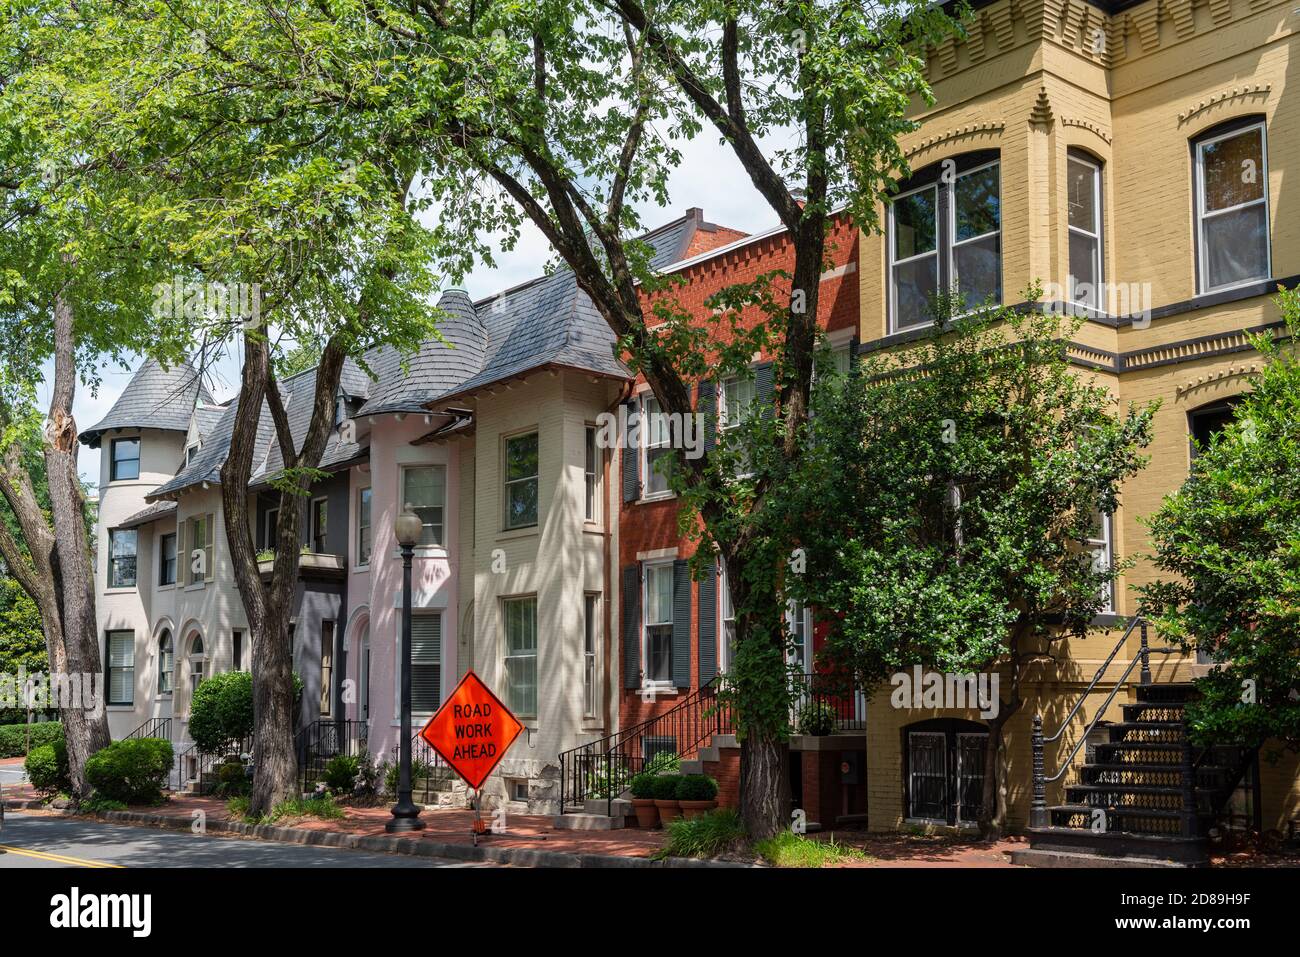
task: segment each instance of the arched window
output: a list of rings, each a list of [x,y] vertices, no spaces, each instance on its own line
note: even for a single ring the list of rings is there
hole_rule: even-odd
[[[1214,400],[1188,412],[1188,429],[1191,440],[1191,455],[1194,459],[1199,450],[1208,447],[1214,435],[1235,419],[1237,407],[1242,400],[1239,395]]]
[[[174,646],[172,634],[169,629],[164,629],[159,638],[158,649],[158,693],[163,694],[169,694],[173,691],[174,673]]]
[[[195,634],[191,644],[189,654],[191,685],[191,694],[204,679],[206,662],[204,644],[200,635]]]
[[[946,159],[926,167],[901,184],[890,203],[888,221],[890,327],[893,332],[932,324],[931,299],[940,291],[957,290],[966,309],[974,309],[990,298],[1001,303],[1001,255],[1000,164],[998,150],[984,150]]]
[[[986,749],[988,737],[987,727],[978,723],[957,719],[933,719],[915,723],[903,729],[905,762],[904,777],[909,820],[946,824],[975,823],[982,808]]]

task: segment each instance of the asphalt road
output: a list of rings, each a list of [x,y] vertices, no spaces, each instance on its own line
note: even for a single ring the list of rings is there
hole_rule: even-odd
[[[197,836],[189,832],[110,824],[94,821],[11,812],[6,813],[4,830],[0,834],[0,869],[38,867],[244,868],[380,868],[480,867],[489,865],[435,858],[423,858],[220,837]]]
[[[25,772],[21,764],[14,765],[0,765],[0,785],[7,786],[14,786],[19,784],[26,779]]]

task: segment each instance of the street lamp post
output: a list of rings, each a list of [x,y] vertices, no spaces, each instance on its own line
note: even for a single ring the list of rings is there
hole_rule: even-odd
[[[424,823],[419,819],[420,809],[412,800],[411,761],[412,713],[411,688],[412,636],[412,603],[411,594],[413,549],[419,540],[422,529],[422,521],[408,503],[394,522],[394,532],[401,549],[403,564],[403,586],[401,644],[401,708],[399,754],[399,777],[396,803],[391,810],[392,818],[386,825],[386,832],[418,831],[424,828]]]

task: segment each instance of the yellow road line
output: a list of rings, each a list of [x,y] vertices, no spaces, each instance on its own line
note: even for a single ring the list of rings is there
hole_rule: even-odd
[[[122,869],[123,865],[56,854],[48,852],[38,851],[0,844],[0,850],[54,863],[91,868],[107,868]]]

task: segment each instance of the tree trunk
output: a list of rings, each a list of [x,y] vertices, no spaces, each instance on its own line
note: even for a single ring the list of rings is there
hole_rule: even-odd
[[[55,376],[47,422],[44,452],[49,489],[54,540],[53,580],[61,611],[66,673],[80,678],[81,685],[104,680],[97,630],[94,575],[85,523],[85,503],[77,469],[78,453],[77,429],[72,412],[76,384],[75,337],[71,306],[61,296],[56,299],[54,314]],[[86,796],[89,790],[85,776],[85,759],[111,741],[102,697],[89,708],[72,707],[62,711],[74,800]]]
[[[753,841],[774,837],[787,825],[791,798],[788,771],[788,745],[770,733],[748,733],[741,742],[740,795],[740,810],[747,832]]]
[[[286,468],[314,468],[319,465],[333,422],[335,397],[341,376],[344,354],[335,340],[328,341],[317,368],[312,416],[301,450],[296,450],[271,366],[269,346],[259,334],[245,333],[241,386],[228,456],[220,472],[224,519],[233,570],[251,630],[254,707],[254,776],[250,807],[251,814],[266,814],[296,793],[297,759],[294,746],[293,643],[289,625],[299,565],[302,501],[311,481],[300,477],[294,484],[299,491],[281,491],[277,525],[277,542],[270,583],[264,583],[259,571],[249,517],[249,483],[264,400],[275,422],[277,439]]]
[[[1000,702],[998,715],[989,721],[989,733],[986,745],[985,768],[982,795],[982,805],[978,820],[981,839],[988,841],[999,840],[1006,832],[1006,800],[1004,776],[1002,770],[1001,751],[1004,739],[1003,732],[1004,726],[1020,708],[1022,704],[1017,693],[1012,703]]]

